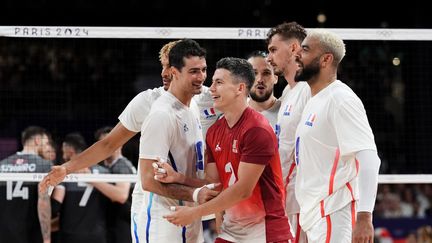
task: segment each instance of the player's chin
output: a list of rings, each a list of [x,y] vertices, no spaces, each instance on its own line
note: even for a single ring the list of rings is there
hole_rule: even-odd
[[[168,90],[170,85],[170,80],[169,82],[165,82],[164,80],[163,85],[164,90]]]
[[[193,93],[196,94],[201,94],[202,86],[198,86],[200,87],[197,86],[195,87],[194,88]]]
[[[218,110],[222,109],[221,108],[221,103],[217,100],[213,100],[213,108],[217,109]]]

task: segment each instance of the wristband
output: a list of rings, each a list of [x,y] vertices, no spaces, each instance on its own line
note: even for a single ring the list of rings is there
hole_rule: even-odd
[[[215,188],[215,184],[213,183],[205,185],[205,187],[211,190],[213,190]]]
[[[215,184],[213,183],[211,183],[195,189],[192,196],[194,202],[198,202],[198,195],[200,190],[205,187],[211,190],[213,190],[215,188]]]
[[[192,198],[194,202],[198,202],[198,197],[199,191],[204,187],[198,187],[200,188],[196,188],[193,193]]]

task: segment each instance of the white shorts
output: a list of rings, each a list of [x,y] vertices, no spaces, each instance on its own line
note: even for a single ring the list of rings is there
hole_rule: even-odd
[[[352,243],[352,236],[353,224],[355,221],[355,202],[353,202],[348,204],[344,207],[337,211],[322,218],[313,225],[311,229],[306,232],[308,240],[308,243],[320,243],[324,242],[335,243]]]
[[[133,197],[131,209],[131,225],[132,243],[151,243],[153,242],[158,243],[169,242],[175,243],[194,242],[203,243],[202,226],[201,220],[197,220],[192,224],[185,227],[179,227],[172,224],[162,217],[172,212],[152,198],[154,194],[150,193],[146,193],[143,197],[139,196]]]

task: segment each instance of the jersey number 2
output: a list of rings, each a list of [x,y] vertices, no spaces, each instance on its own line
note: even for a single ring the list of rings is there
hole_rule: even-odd
[[[234,170],[232,166],[231,162],[228,162],[225,166],[225,172],[227,173],[231,173],[230,178],[228,183],[228,187],[229,186],[233,185],[236,181],[237,180],[235,175]]]

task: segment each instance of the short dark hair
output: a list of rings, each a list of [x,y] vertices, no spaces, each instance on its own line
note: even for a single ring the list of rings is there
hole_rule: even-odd
[[[78,132],[74,132],[66,135],[64,140],[63,142],[72,147],[79,153],[86,149],[87,145],[85,140],[83,136],[79,133]]]
[[[230,71],[232,76],[236,77],[238,83],[243,82],[245,83],[248,90],[249,91],[255,79],[255,76],[252,65],[246,60],[244,59],[232,57],[227,57],[219,60],[216,65],[216,69],[225,69],[229,71]]]
[[[301,43],[305,38],[307,34],[307,33],[303,26],[302,26],[296,22],[285,22],[283,23],[278,25],[270,29],[268,33],[267,34],[266,43],[269,44],[271,39],[274,35],[279,35],[281,36],[283,40],[296,39]]]
[[[259,57],[266,58],[268,57],[268,53],[264,51],[258,50],[256,50],[247,55],[247,59],[252,58]]]
[[[102,127],[97,130],[96,131],[94,135],[95,139],[97,140],[101,139],[99,138],[104,134],[106,134],[110,133],[113,128],[114,127],[109,126],[105,126],[103,127]]]
[[[169,62],[170,66],[176,67],[179,71],[185,65],[184,60],[184,58],[188,58],[193,56],[197,56],[203,58],[207,57],[206,56],[206,50],[199,45],[196,41],[189,39],[183,39],[175,44],[171,49],[169,53]]]
[[[29,126],[22,131],[21,136],[21,141],[23,145],[29,140],[33,138],[33,137],[37,135],[42,135],[40,136],[47,135],[49,138],[49,135],[47,131],[43,128],[38,126]]]

